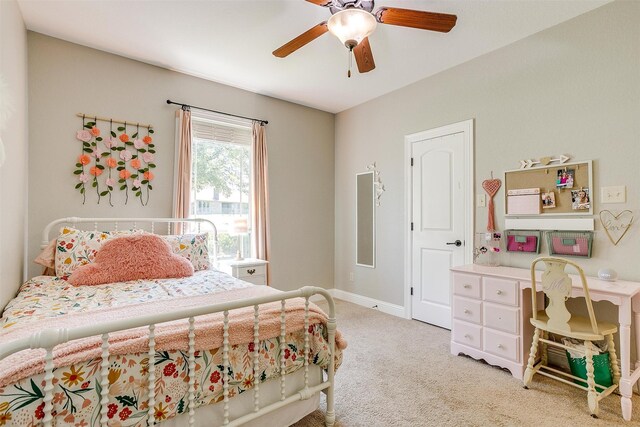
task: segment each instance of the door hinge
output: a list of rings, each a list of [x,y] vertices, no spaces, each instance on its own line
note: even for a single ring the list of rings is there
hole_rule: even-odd
[[[411,231],[415,230],[414,229],[414,224],[415,223],[411,222],[411,226],[409,227],[411,227]]]
[[[410,293],[412,297],[414,293],[413,289],[415,288],[411,287],[410,289]]]
[[[413,166],[414,166],[414,158],[412,157],[410,161],[410,165]]]

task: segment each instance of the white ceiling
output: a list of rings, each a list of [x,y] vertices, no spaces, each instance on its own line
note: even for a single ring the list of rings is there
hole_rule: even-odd
[[[329,10],[301,0],[239,0],[223,1],[165,0],[161,1],[83,0],[18,0],[28,29],[80,44],[266,95],[336,113],[467,61],[608,3],[606,0],[377,0],[376,8],[382,5],[455,14],[459,17],[455,28],[446,34],[380,24],[370,39],[377,68],[368,74],[353,73],[352,79],[346,78],[348,52],[332,34],[328,33],[284,59],[274,57],[270,52],[330,16]]]

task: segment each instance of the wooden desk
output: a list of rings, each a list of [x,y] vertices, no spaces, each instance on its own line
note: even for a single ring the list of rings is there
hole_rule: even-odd
[[[531,344],[530,322],[531,306],[530,288],[531,280],[529,269],[506,267],[491,267],[476,265],[466,265],[451,268],[454,293],[452,307],[453,320],[451,351],[455,354],[464,353],[476,358],[483,358],[490,363],[510,369],[514,376],[521,379],[526,365],[526,357]],[[609,282],[592,277],[587,277],[592,301],[608,301],[618,306],[618,316],[620,343],[621,378],[619,385],[623,418],[628,421],[631,419],[633,386],[640,378],[640,361],[636,361],[635,368],[631,369],[630,351],[631,347],[631,322],[635,319],[635,336],[636,354],[640,358],[640,283],[621,280]],[[515,295],[511,301],[517,311],[519,326],[515,328],[509,324],[506,316],[503,330],[512,330],[512,336],[517,339],[510,351],[506,334],[505,341],[496,344],[502,350],[515,352],[513,357],[499,357],[487,343],[479,341],[469,346],[461,337],[469,337],[473,340],[473,333],[466,333],[464,328],[475,328],[488,330],[484,335],[490,337],[496,321],[492,319],[493,324],[488,327],[486,318],[478,321],[461,318],[465,314],[475,315],[471,309],[455,307],[457,303],[495,304],[496,296],[493,292],[497,283],[506,285],[496,291],[498,296],[512,298],[509,294],[509,285],[518,283],[519,295]],[[572,297],[583,297],[584,293],[578,276],[571,275],[573,282]],[[482,317],[478,310],[477,319]],[[537,282],[542,272],[538,272]]]

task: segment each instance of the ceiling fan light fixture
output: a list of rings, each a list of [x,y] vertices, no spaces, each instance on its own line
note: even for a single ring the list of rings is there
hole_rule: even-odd
[[[375,17],[370,13],[361,9],[349,8],[338,12],[331,16],[327,23],[328,30],[334,35],[346,46],[351,49],[358,45],[362,40],[372,34],[378,24]]]

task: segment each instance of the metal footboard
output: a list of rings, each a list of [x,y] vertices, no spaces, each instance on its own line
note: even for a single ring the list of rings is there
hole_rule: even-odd
[[[78,339],[96,336],[100,336],[102,343],[100,383],[102,387],[101,392],[100,426],[104,427],[108,425],[107,406],[109,399],[109,337],[112,333],[134,328],[148,327],[149,335],[149,366],[154,366],[155,355],[155,336],[154,331],[157,324],[181,320],[188,322],[188,338],[189,384],[188,405],[189,425],[193,427],[195,420],[195,368],[195,317],[216,313],[223,313],[223,364],[224,368],[223,403],[224,413],[221,426],[238,426],[297,401],[308,399],[320,391],[325,391],[327,398],[326,426],[333,426],[335,420],[334,399],[335,349],[336,322],[334,301],[328,291],[318,287],[306,286],[296,290],[272,295],[178,310],[173,312],[141,316],[133,319],[124,319],[67,329],[45,329],[28,337],[0,345],[0,360],[16,352],[27,349],[45,349],[44,426],[51,427],[53,418],[53,392],[54,366],[53,349],[57,345]],[[281,352],[280,369],[280,401],[260,407],[260,387],[257,373],[258,367],[258,352],[256,351],[253,359],[254,379],[254,407],[252,412],[233,420],[229,420],[229,377],[229,312],[248,307],[254,307],[254,345],[258,349],[260,325],[259,319],[260,305],[281,301],[280,320],[280,348]],[[284,353],[286,326],[286,301],[294,298],[305,298],[304,363],[304,387],[289,397],[285,395],[286,378]],[[327,327],[329,349],[331,354],[326,378],[322,383],[315,386],[309,386],[309,298],[314,295],[321,295],[327,301],[329,309]],[[154,413],[155,403],[155,369],[149,369],[149,376],[147,425],[156,424]]]

